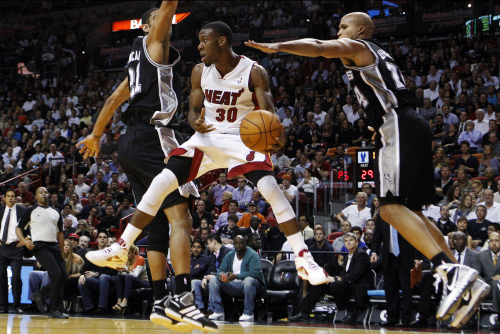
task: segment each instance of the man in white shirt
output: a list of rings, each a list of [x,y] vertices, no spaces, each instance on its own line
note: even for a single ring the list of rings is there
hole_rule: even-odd
[[[439,92],[437,88],[437,82],[433,80],[434,81],[430,81],[429,88],[424,90],[424,98],[428,98],[432,101],[433,101],[439,98]]]
[[[500,203],[494,202],[494,193],[492,189],[486,188],[488,189],[484,189],[483,198],[484,202],[479,203],[475,206],[484,205],[487,209],[487,214],[485,219],[493,223],[497,223],[500,222]],[[476,214],[471,212],[471,216],[467,219],[477,219]]]
[[[349,118],[349,115],[352,115],[353,113],[352,103],[354,102],[352,95],[347,95],[346,98],[346,103],[342,108],[343,110]]]
[[[61,153],[57,151],[57,148],[55,144],[51,144],[49,147],[51,153],[47,154],[46,163],[47,169],[50,163],[53,167],[51,168],[58,167],[64,162],[64,158],[62,154]]]
[[[33,109],[33,107],[36,103],[36,102],[33,98],[32,94],[28,94],[27,101],[26,100],[22,106],[22,109],[26,112],[27,112]]]
[[[282,184],[280,184],[280,188],[283,192],[288,201],[292,203],[292,205],[294,204],[297,192],[297,187],[291,184],[291,176],[287,174],[286,174],[282,176]]]
[[[70,102],[72,102],[74,106],[78,105],[79,100],[78,96],[75,95],[73,90],[70,90],[69,92],[69,96],[67,97],[67,101]]]
[[[348,220],[351,224],[352,227],[357,226],[361,227],[363,230],[366,226],[366,221],[371,219],[371,215],[370,208],[366,207],[367,198],[367,194],[363,192],[358,192],[356,196],[356,204],[351,205],[347,207],[338,214],[337,213],[336,218],[340,220],[341,225],[344,220]]]
[[[324,122],[325,118],[327,114],[325,111],[322,111],[321,104],[317,103],[314,106],[314,121],[318,124],[316,125],[321,126]]]
[[[439,82],[441,75],[441,74],[437,72],[437,69],[435,65],[431,65],[429,70],[429,74],[427,76],[428,82],[430,82],[435,81],[436,83]]]
[[[473,121],[475,125],[474,128],[477,131],[481,132],[481,135],[484,136],[488,131],[489,133],[489,126],[488,121],[484,119],[485,113],[483,109],[477,109],[475,112],[476,118],[477,119]]]
[[[430,205],[425,205],[422,210],[422,215],[424,215],[426,217],[431,217],[436,221],[438,221],[441,217],[440,209],[439,207],[432,204],[428,204]]]
[[[78,174],[77,179],[77,184],[75,187],[75,192],[80,198],[86,196],[83,196],[83,193],[89,194],[90,188],[85,182],[85,178],[83,174]]]

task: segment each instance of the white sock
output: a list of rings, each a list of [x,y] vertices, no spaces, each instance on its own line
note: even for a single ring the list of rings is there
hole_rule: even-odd
[[[300,253],[303,249],[308,250],[308,248],[304,241],[304,240],[303,236],[301,232],[298,232],[292,235],[288,236],[287,237],[287,241],[288,240],[294,252],[295,256],[299,256],[299,251]]]
[[[142,230],[137,228],[131,224],[128,224],[120,238],[121,239],[122,239],[124,244],[121,244],[122,247],[128,250],[128,249],[138,237],[141,234]]]

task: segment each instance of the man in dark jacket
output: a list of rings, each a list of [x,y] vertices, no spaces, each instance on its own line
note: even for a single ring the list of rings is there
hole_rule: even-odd
[[[292,321],[304,320],[309,318],[309,314],[315,306],[317,301],[323,296],[325,292],[333,296],[339,311],[347,309],[348,313],[345,318],[344,323],[351,324],[356,321],[358,310],[368,307],[368,297],[367,293],[368,289],[373,288],[373,277],[370,271],[370,260],[368,254],[364,251],[358,248],[357,237],[351,232],[345,234],[344,241],[345,245],[349,252],[345,258],[341,274],[338,276],[329,276],[330,283],[311,287],[308,294],[302,302],[299,313],[289,319]],[[348,301],[352,297],[354,298],[354,302]]]
[[[445,205],[443,205],[440,210],[441,218],[437,221],[437,225],[438,229],[442,232],[444,236],[446,236],[451,232],[452,232],[456,231],[457,227],[449,218],[449,208]]]
[[[209,267],[209,258],[204,255],[205,247],[204,243],[200,239],[195,239],[191,244],[191,260],[190,271],[192,279],[199,279],[197,280],[203,279]]]
[[[195,301],[197,305],[200,310],[205,310],[205,305],[203,299],[204,294],[208,296],[207,284],[214,276],[227,253],[231,252],[231,249],[223,245],[220,236],[216,234],[210,234],[207,238],[207,248],[211,254],[207,255],[209,264],[205,275],[202,280],[198,279],[193,279],[191,282],[192,289],[195,293]]]

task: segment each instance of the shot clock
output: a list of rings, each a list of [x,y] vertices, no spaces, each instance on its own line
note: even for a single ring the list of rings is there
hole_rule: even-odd
[[[356,150],[356,186],[358,190],[361,190],[363,184],[366,183],[372,184],[372,186],[375,186],[375,176],[374,172],[375,156],[375,149],[372,147],[362,147]]]

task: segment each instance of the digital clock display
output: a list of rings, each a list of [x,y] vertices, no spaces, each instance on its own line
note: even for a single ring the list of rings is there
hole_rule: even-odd
[[[359,148],[356,152],[356,158],[357,156],[356,165],[356,186],[360,191],[363,184],[368,183],[374,186],[375,184],[374,164],[375,158],[375,148]]]

